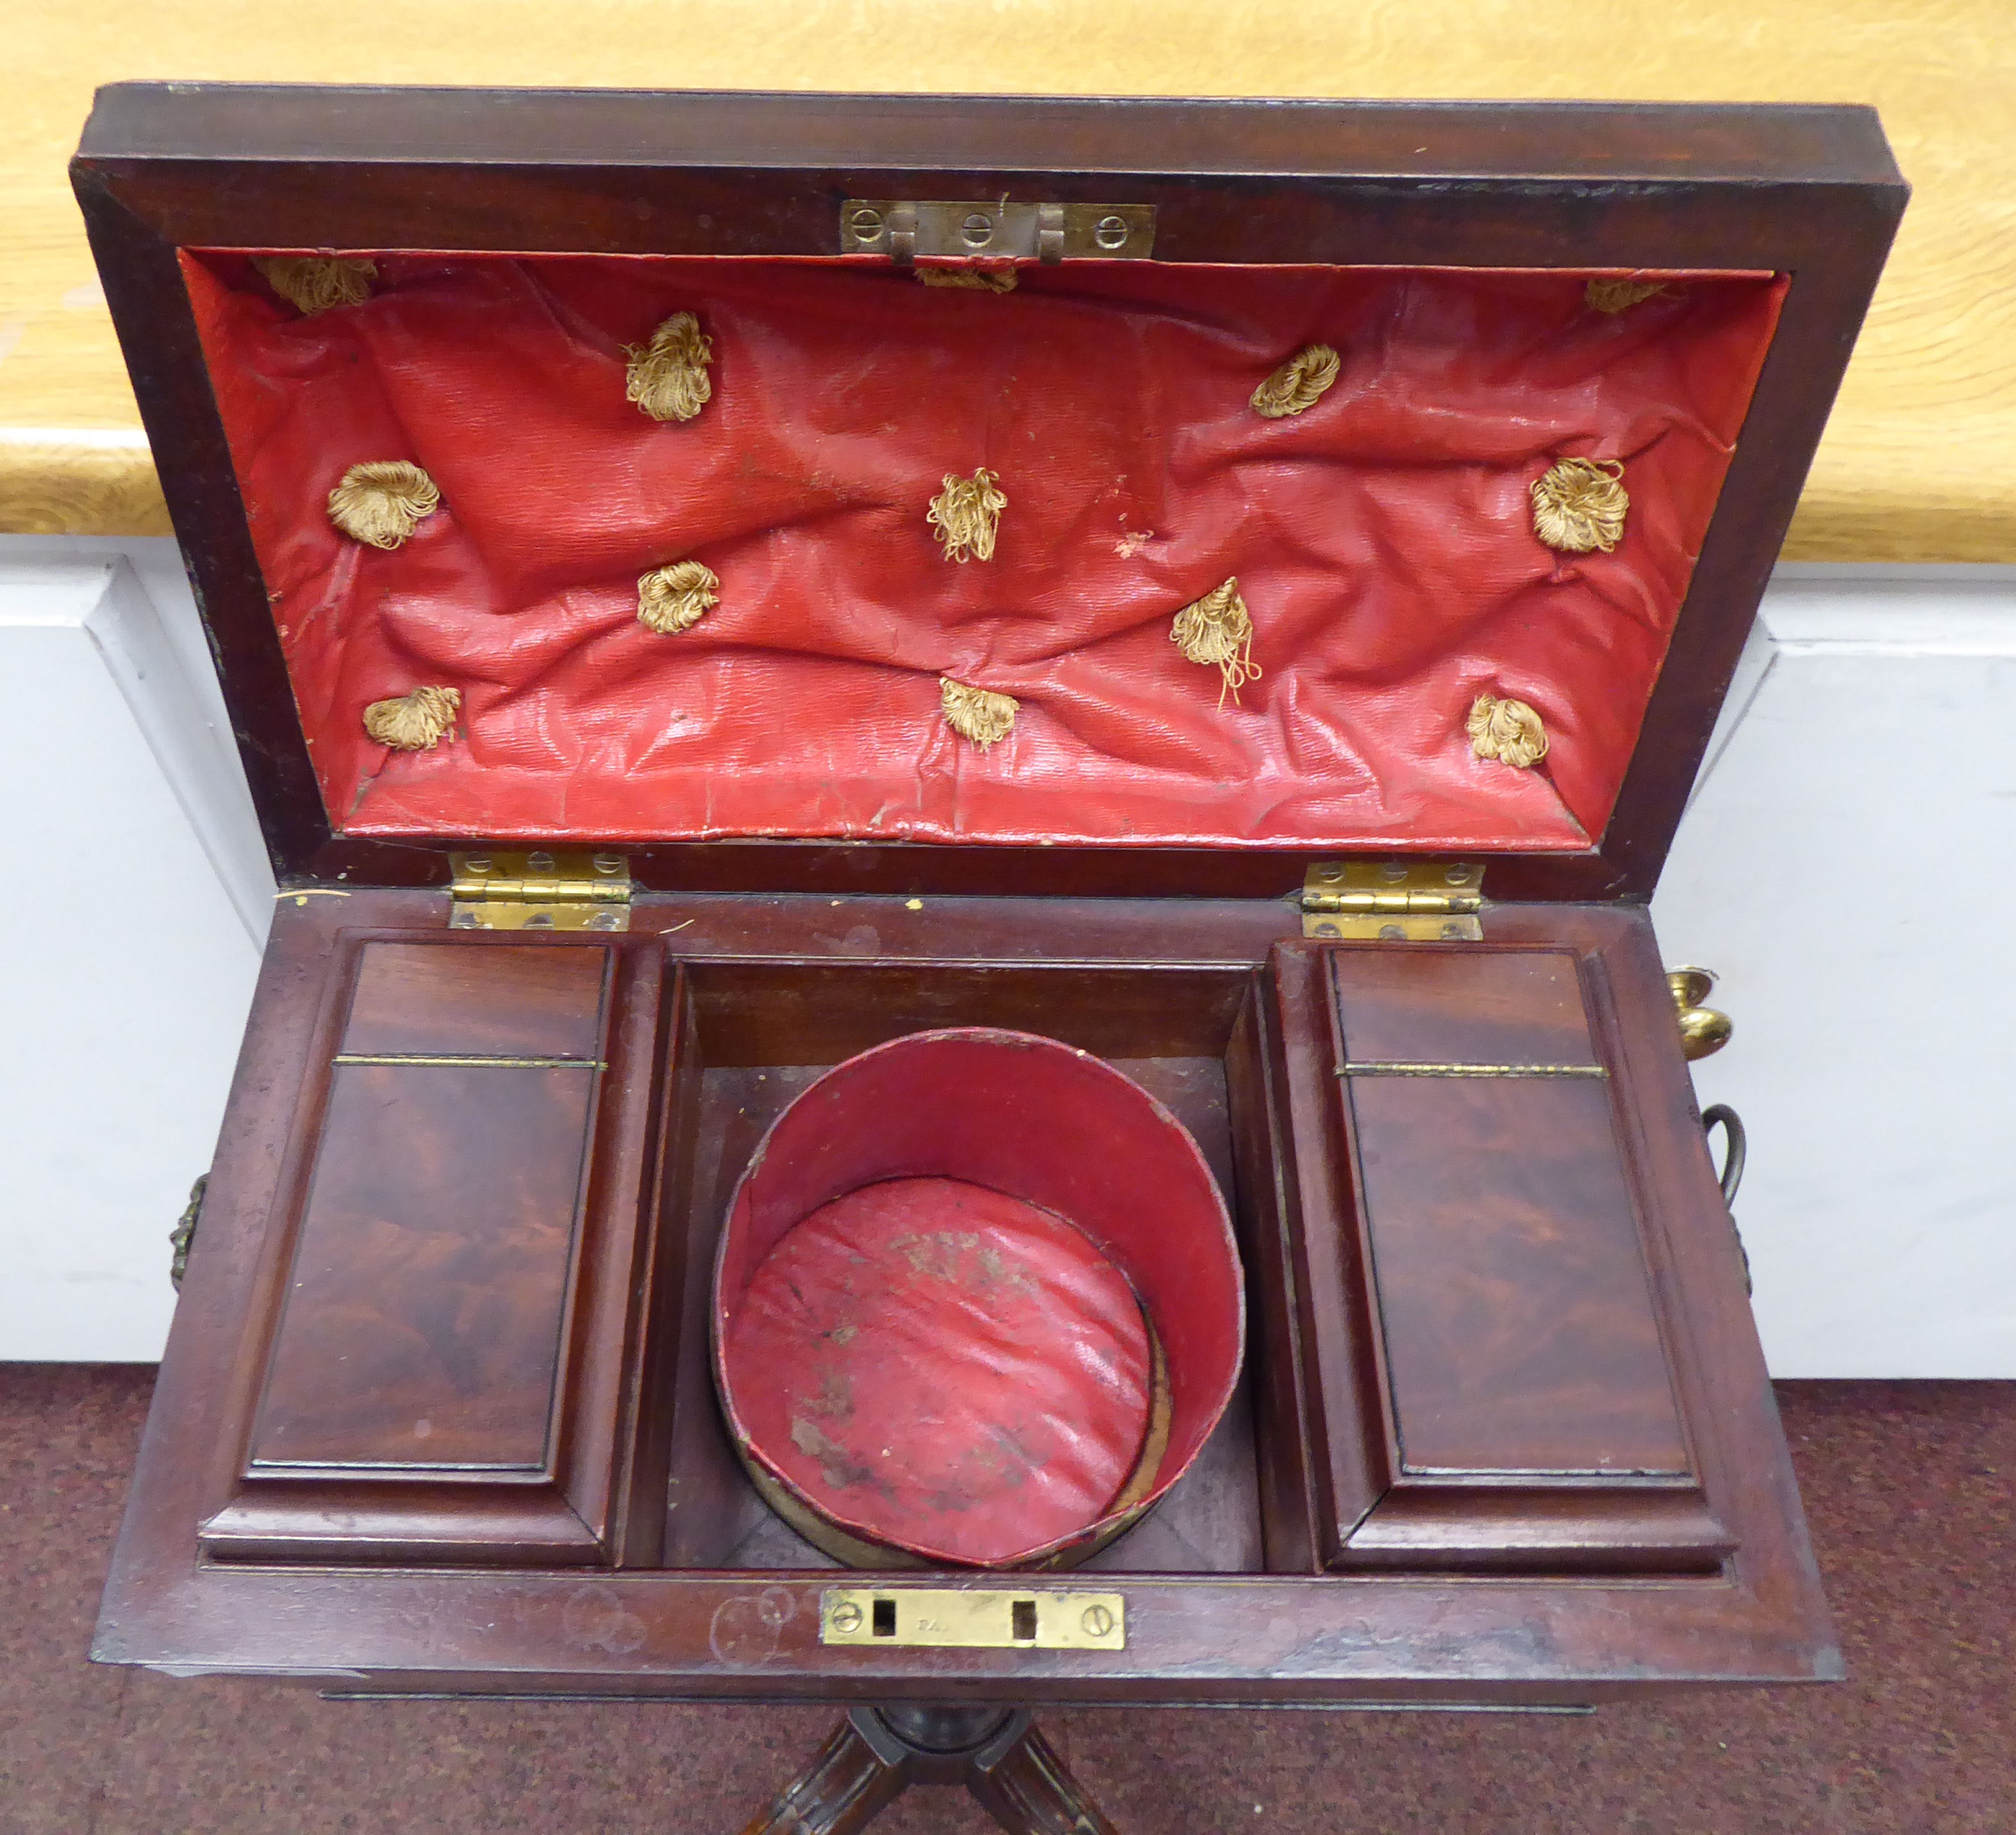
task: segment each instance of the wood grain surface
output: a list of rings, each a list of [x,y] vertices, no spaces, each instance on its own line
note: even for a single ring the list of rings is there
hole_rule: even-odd
[[[127,78],[1077,93],[1855,101],[1877,105],[1917,195],[1785,551],[1795,560],[2016,561],[2016,18],[2003,0],[1933,0],[1904,9],[1862,0],[1708,0],[1693,9],[1618,0],[1586,20],[1535,9],[1435,0],[1312,8],[1303,0],[1013,0],[953,7],[929,0],[681,0],[675,7],[610,0],[591,15],[527,0],[452,1],[376,16],[365,33],[347,15],[226,1],[207,9],[157,9],[135,0],[83,0],[71,7],[20,9],[9,31],[13,78],[0,117],[0,213],[9,258],[0,267],[0,532],[155,534],[167,526],[143,449],[77,444],[77,430],[135,431],[139,422],[63,171],[97,83]]]
[[[214,1512],[200,1531],[207,1552],[220,1559],[538,1560],[563,1566],[604,1563],[657,1542],[657,1516],[646,1512],[646,1545],[632,1537],[628,1328],[652,1235],[647,1210],[661,963],[655,956],[573,938],[541,939],[423,928],[358,939],[326,956],[302,993],[299,1102],[277,1189],[283,1221],[269,1235],[236,1387],[213,1395]]]
[[[1294,945],[1276,950],[1273,966],[1296,1150],[1303,1168],[1295,1251],[1306,1421],[1320,1423],[1314,1502],[1327,1566],[1340,1569],[1436,1567],[1471,1573],[1712,1571],[1733,1546],[1715,1500],[1722,1487],[1711,1418],[1686,1415],[1690,1333],[1654,1273],[1672,1193],[1640,1179],[1647,1116],[1629,1108],[1625,1063],[1635,1044],[1611,1020],[1642,972],[1617,954],[1629,932],[1607,913],[1586,929],[1572,907],[1546,915],[1561,948]],[[1578,1067],[1568,1073],[1390,1074],[1395,1062],[1480,1066],[1542,1063]],[[1308,1121],[1319,1112],[1333,1116],[1332,1147],[1312,1163]],[[1311,1005],[1329,1008],[1327,1048],[1310,1058]],[[1382,1063],[1387,1070],[1337,1073],[1351,1063]]]

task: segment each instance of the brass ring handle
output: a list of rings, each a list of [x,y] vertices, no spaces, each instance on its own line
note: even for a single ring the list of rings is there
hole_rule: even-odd
[[[1730,1220],[1741,1260],[1746,1296],[1754,1296],[1752,1271],[1747,1249],[1733,1215],[1733,1205],[1744,1173],[1747,1148],[1746,1133],[1737,1112],[1727,1104],[1716,1104],[1703,1112],[1701,1119],[1705,1131],[1711,1133],[1719,1124],[1723,1130],[1725,1145],[1719,1184],[1726,1208],[1731,1210]]]
[[[1725,1148],[1719,1183],[1725,1204],[1732,1208],[1744,1172],[1748,1137],[1737,1112],[1726,1104],[1716,1104],[1703,1112],[1701,1119],[1705,1130],[1711,1133],[1719,1124],[1724,1131]]]

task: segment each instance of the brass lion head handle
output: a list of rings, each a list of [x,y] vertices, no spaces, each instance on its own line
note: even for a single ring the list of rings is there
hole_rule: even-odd
[[[1683,1054],[1690,1062],[1713,1054],[1727,1043],[1733,1032],[1733,1023],[1726,1014],[1703,1004],[1717,979],[1712,972],[1689,964],[1669,972],[1667,979],[1676,1008]]]

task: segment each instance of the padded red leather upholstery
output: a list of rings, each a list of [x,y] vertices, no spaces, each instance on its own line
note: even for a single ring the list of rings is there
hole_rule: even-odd
[[[1782,284],[1769,276],[1692,275],[1617,317],[1586,307],[1581,274],[1094,263],[1024,269],[1012,294],[930,288],[875,260],[389,256],[370,301],[304,319],[270,293],[241,254],[185,257],[191,295],[332,822],[349,833],[633,840],[765,835],[937,840],[1574,849],[1600,833],[1616,795],[1777,316]],[[1622,458],[1633,508],[1615,553],[1557,558],[1532,535],[1528,485],[1563,455]],[[676,310],[694,311],[714,344],[713,401],[692,423],[655,424],[625,401],[625,351]],[[360,548],[329,527],[325,499],[352,463],[413,460],[441,486],[444,506],[396,553]],[[1186,662],[1168,637],[1173,614],[1229,575],[1240,581],[1264,676],[1221,709],[1216,671]],[[943,475],[985,465],[1008,498],[993,561],[949,564],[924,519]],[[432,752],[390,755],[361,731],[363,705],[426,683],[462,689],[465,727]],[[1528,773],[1473,757],[1463,720],[1480,690],[1518,697],[1541,712],[1553,750]],[[690,632],[657,636],[635,619],[637,575],[689,557],[719,575],[720,604]],[[1305,344],[1340,350],[1341,378],[1309,413],[1270,422],[1247,406],[1255,384]],[[983,755],[940,718],[939,675],[1015,695],[1022,706],[1013,735]]]
[[[725,1330],[722,1361],[752,1444],[823,1513],[872,1538],[949,1562],[999,1563],[1070,1538],[1101,1518],[1136,1465],[1149,1422],[1152,1356],[1141,1308],[1121,1271],[1071,1224],[1026,1202],[956,1179],[905,1178],[860,1188],[821,1207],[787,1233],[757,1267]]]

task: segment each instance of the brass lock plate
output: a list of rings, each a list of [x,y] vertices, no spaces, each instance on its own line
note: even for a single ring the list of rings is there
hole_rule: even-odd
[[[830,1646],[1118,1650],[1125,1648],[1125,1602],[1120,1594],[898,1587],[836,1587],[821,1594],[821,1643]]]

